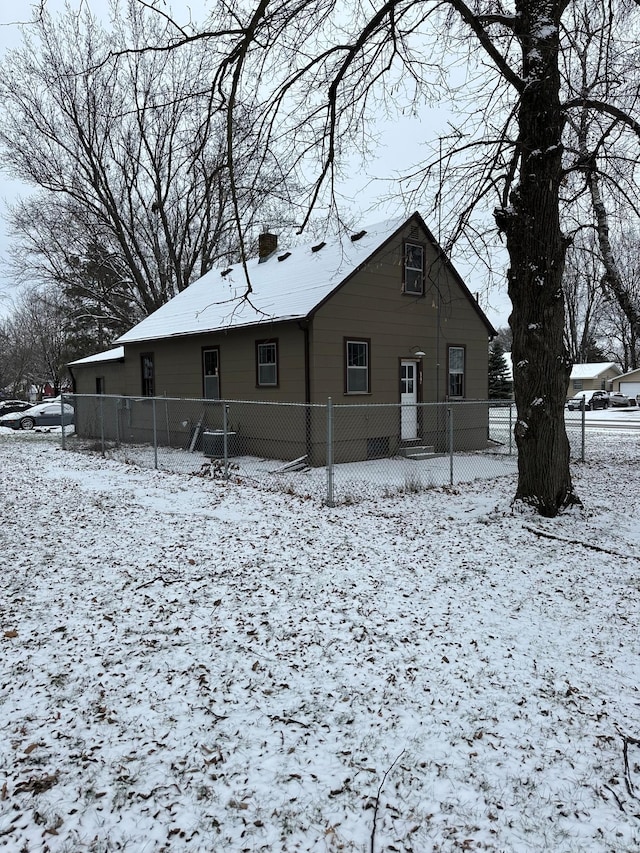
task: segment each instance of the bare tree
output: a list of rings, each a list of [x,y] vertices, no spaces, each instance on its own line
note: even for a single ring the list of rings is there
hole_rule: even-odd
[[[31,387],[35,387],[39,394],[46,383],[51,383],[57,393],[69,376],[66,365],[76,354],[71,345],[74,323],[69,317],[67,305],[59,289],[53,287],[47,290],[33,287],[23,291],[12,313],[5,319],[0,327],[0,351],[2,367],[0,387],[7,388],[12,395],[27,395]]]
[[[563,280],[563,287],[566,309],[566,322],[565,327],[566,343],[572,362],[581,363],[602,360],[594,357],[596,342],[603,332],[605,319],[603,313],[607,300],[602,291],[601,284],[603,269],[596,245],[594,232],[591,230],[577,234],[568,251]]]
[[[637,369],[640,364],[640,341],[637,328],[629,319],[613,295],[604,301],[602,312],[602,322],[601,327],[603,338],[608,349],[620,363],[624,371]],[[636,231],[627,231],[618,238],[617,251],[617,262],[622,273],[629,300],[633,303],[640,304],[640,233]]]
[[[566,84],[569,94],[578,105],[567,114],[567,176],[565,197],[571,201],[569,212],[578,229],[592,227],[598,243],[600,272],[599,282],[603,295],[615,313],[614,303],[624,315],[632,339],[640,336],[640,301],[620,259],[621,243],[630,220],[640,218],[640,190],[638,182],[637,144],[625,135],[626,115],[636,114],[638,98],[638,66],[640,59],[640,44],[634,28],[634,16],[621,6],[615,20],[611,20],[611,7],[607,0],[592,0],[587,4],[574,4],[570,7],[565,32],[571,48],[563,57]],[[612,90],[617,103],[624,105],[625,113],[607,112],[592,104],[610,100]]]
[[[66,365],[75,354],[69,347],[70,333],[72,329],[72,321],[69,317],[65,300],[57,288],[44,289],[35,288],[29,290],[22,296],[16,319],[25,331],[25,338],[29,343],[31,358],[27,375],[31,383],[40,389],[47,383],[51,383],[55,394],[59,393],[63,384],[69,377]]]
[[[9,174],[38,189],[34,195],[14,206],[10,219],[16,240],[13,262],[20,278],[90,288],[91,280],[78,281],[78,273],[85,270],[95,246],[103,246],[103,265],[110,265],[109,278],[120,283],[111,302],[100,292],[93,299],[117,317],[126,304],[129,322],[150,313],[211,268],[216,261],[238,252],[233,217],[239,215],[250,226],[256,217],[266,215],[265,197],[272,206],[277,196],[278,176],[266,169],[252,181],[247,178],[252,171],[245,141],[250,114],[238,111],[232,139],[228,139],[221,95],[211,85],[218,55],[200,40],[171,51],[145,51],[145,45],[169,40],[168,24],[135,4],[127,4],[127,13],[117,16],[108,31],[84,8],[80,14],[69,9],[58,19],[43,13],[27,32],[22,48],[9,53],[0,72],[0,162]],[[232,205],[227,157],[228,142],[237,166]],[[117,52],[120,62],[108,61]]]
[[[25,334],[27,327],[21,323],[19,318],[12,315],[0,320],[0,390],[12,398],[26,396],[29,384],[28,380],[30,365],[33,360],[31,341]]]

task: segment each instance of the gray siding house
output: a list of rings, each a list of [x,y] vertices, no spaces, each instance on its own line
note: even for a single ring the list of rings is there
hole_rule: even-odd
[[[578,392],[590,390],[612,390],[614,382],[621,373],[619,366],[613,362],[603,362],[599,363],[593,363],[573,364],[568,392],[568,397],[572,397]]]
[[[402,443],[422,440],[419,405],[421,402],[486,400],[488,395],[488,340],[496,333],[464,282],[442,251],[419,214],[368,227],[338,240],[284,249],[273,234],[261,234],[258,257],[242,265],[212,270],[116,341],[116,349],[70,364],[76,394],[324,404],[330,396],[334,404],[397,404],[390,407],[384,435],[368,435],[364,406],[359,430],[363,433],[343,458],[367,458],[381,438],[380,447],[392,449]],[[312,426],[298,424],[298,440],[275,458],[294,458],[308,451]],[[274,414],[265,425],[265,440],[260,444],[256,437],[251,449],[265,455],[270,451],[266,426],[276,431],[285,427]],[[476,445],[486,443],[486,409],[480,418],[470,415],[478,432]]]

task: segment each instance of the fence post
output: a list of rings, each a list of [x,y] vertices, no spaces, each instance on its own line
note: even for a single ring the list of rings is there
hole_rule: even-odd
[[[229,479],[229,472],[228,467],[229,463],[228,456],[228,421],[229,405],[225,403],[223,406],[223,447],[224,469],[224,478]]]
[[[511,403],[509,406],[509,455],[512,455],[513,439],[513,415],[512,417],[513,410],[513,406]]]
[[[64,395],[61,391],[60,397],[61,403],[60,402],[61,408],[61,449],[64,450],[66,449],[65,424],[64,415]],[[75,422],[75,416],[74,418],[74,424]]]
[[[101,448],[102,456],[105,457],[105,435],[104,412],[104,397],[102,394],[100,397],[100,416],[101,438]]]
[[[330,396],[327,400],[326,440],[326,462],[327,484],[327,491],[326,502],[329,507],[334,506],[334,482],[333,459],[333,408],[332,399]]]
[[[454,466],[453,462],[454,444],[453,415],[453,410],[450,408],[447,409],[448,433],[449,443],[450,471],[450,485],[453,486],[454,482]]]
[[[584,397],[583,399],[583,404],[581,408],[581,462],[585,462],[585,449],[586,427],[586,406],[584,403]]]
[[[156,399],[154,396],[152,399],[153,431],[154,459],[154,468],[157,469],[158,467],[158,457],[157,434],[156,404]]]

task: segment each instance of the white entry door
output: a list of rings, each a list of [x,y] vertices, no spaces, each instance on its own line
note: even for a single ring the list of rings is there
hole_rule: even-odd
[[[401,361],[401,392],[400,396],[401,408],[401,440],[406,441],[413,440],[418,437],[418,426],[417,409],[418,391],[417,386],[418,382],[417,361]]]

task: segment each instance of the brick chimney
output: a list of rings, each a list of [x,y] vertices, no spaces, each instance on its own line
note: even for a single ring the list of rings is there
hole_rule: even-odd
[[[277,236],[268,232],[260,233],[258,240],[258,248],[259,262],[263,262],[277,250]]]

